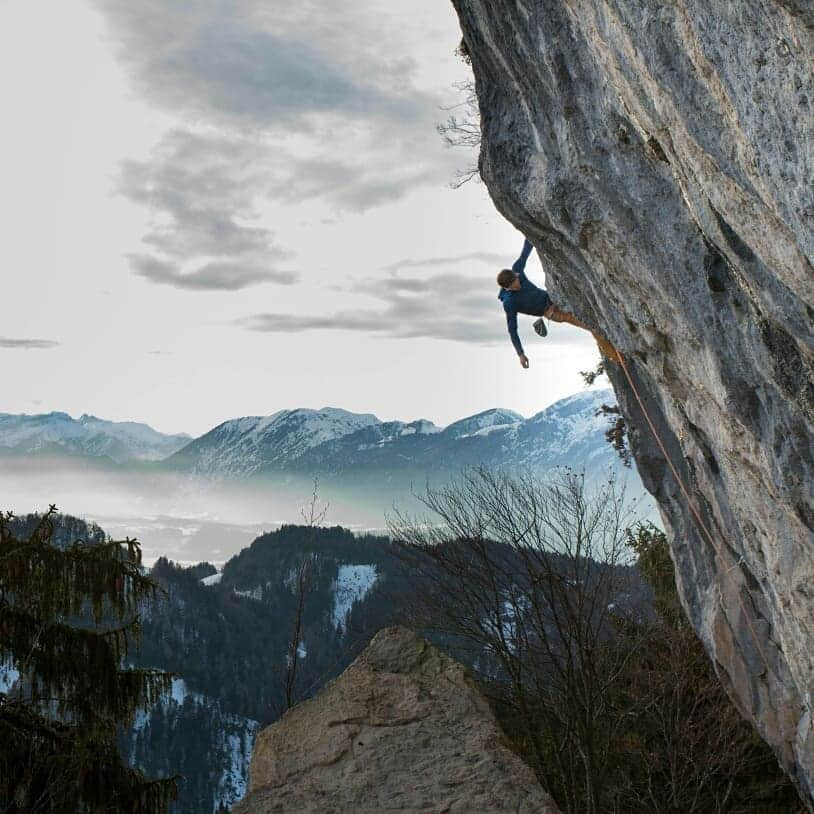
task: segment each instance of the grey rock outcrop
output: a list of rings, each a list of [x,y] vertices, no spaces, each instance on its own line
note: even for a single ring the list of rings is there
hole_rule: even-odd
[[[555,301],[599,329],[627,356],[634,382],[690,496],[688,501],[657,447],[621,368],[608,365],[618,399],[634,430],[632,441],[640,475],[659,502],[671,539],[681,600],[732,698],[770,744],[810,805],[814,799],[814,455],[814,269],[814,112],[814,5],[808,0],[453,0],[472,61],[482,118],[481,172],[497,208],[535,242]]]
[[[388,628],[378,633],[364,653],[337,679],[329,684],[318,696],[295,707],[258,737],[251,762],[249,794],[233,811],[237,814],[266,814],[272,812],[378,814],[382,812],[446,812],[462,814],[500,812],[555,814],[558,810],[539,785],[532,771],[510,750],[484,697],[480,694],[462,666],[404,628]]]

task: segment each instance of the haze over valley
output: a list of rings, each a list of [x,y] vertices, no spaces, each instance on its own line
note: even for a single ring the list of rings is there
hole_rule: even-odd
[[[316,477],[320,504],[328,504],[327,522],[356,530],[382,530],[394,508],[416,512],[421,506],[414,494],[454,479],[464,468],[482,465],[533,472],[542,475],[560,466],[586,470],[588,481],[597,481],[611,473],[627,482],[630,496],[640,496],[642,516],[656,516],[634,470],[625,468],[604,436],[610,418],[595,414],[599,405],[613,401],[610,390],[589,390],[560,401],[527,420],[511,410],[490,410],[440,428],[428,421],[381,422],[373,414],[356,414],[336,408],[280,411],[272,416],[231,419],[197,438],[162,435],[143,425],[115,423],[87,416],[75,420],[63,413],[28,416],[0,414],[0,491],[7,506],[19,514],[43,510],[54,502],[62,512],[96,522],[113,536],[139,538],[147,563],[162,555],[183,563],[222,562],[248,545],[260,532],[302,521],[301,509],[310,499]]]

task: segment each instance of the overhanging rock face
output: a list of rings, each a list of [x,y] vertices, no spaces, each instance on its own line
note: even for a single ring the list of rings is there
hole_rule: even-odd
[[[814,5],[804,0],[453,0],[472,59],[483,123],[481,172],[498,209],[533,240],[543,259],[554,300],[606,334],[628,358],[634,382],[691,498],[687,501],[654,442],[621,369],[609,364],[617,397],[634,428],[632,440],[640,475],[657,499],[672,537],[672,553],[683,604],[733,698],[770,744],[809,802],[814,801],[814,499],[814,387],[811,368],[814,357],[814,80]]]
[[[461,665],[405,628],[390,628],[380,631],[359,658],[317,696],[296,706],[258,736],[252,758],[249,794],[233,811],[237,814],[379,814],[383,812],[424,812],[428,814],[558,814],[559,810],[543,790],[531,769],[510,749],[487,702]]]

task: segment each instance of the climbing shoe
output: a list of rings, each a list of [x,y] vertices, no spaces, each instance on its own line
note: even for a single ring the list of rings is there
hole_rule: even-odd
[[[542,337],[547,336],[547,329],[544,322],[543,318],[538,318],[533,324],[533,328],[538,335]]]

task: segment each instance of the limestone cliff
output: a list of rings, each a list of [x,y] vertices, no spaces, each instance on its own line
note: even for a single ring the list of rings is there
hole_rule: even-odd
[[[385,811],[499,814],[557,814],[558,809],[545,794],[531,770],[509,748],[486,701],[462,666],[404,628],[382,629],[359,658],[316,697],[293,708],[282,719],[262,732],[256,743],[250,770],[250,790],[245,800],[234,809],[235,814],[269,814],[273,812],[378,814]]]
[[[610,373],[619,400],[632,426],[636,463],[672,534],[672,552],[683,604],[733,698],[771,745],[810,803],[814,797],[814,536],[813,466],[814,250],[814,81],[814,5],[808,0],[453,0],[472,61],[482,118],[481,172],[498,209],[533,241],[541,255],[554,299],[606,334],[628,358],[634,382],[691,498],[686,499],[648,430],[623,372],[614,364]]]

